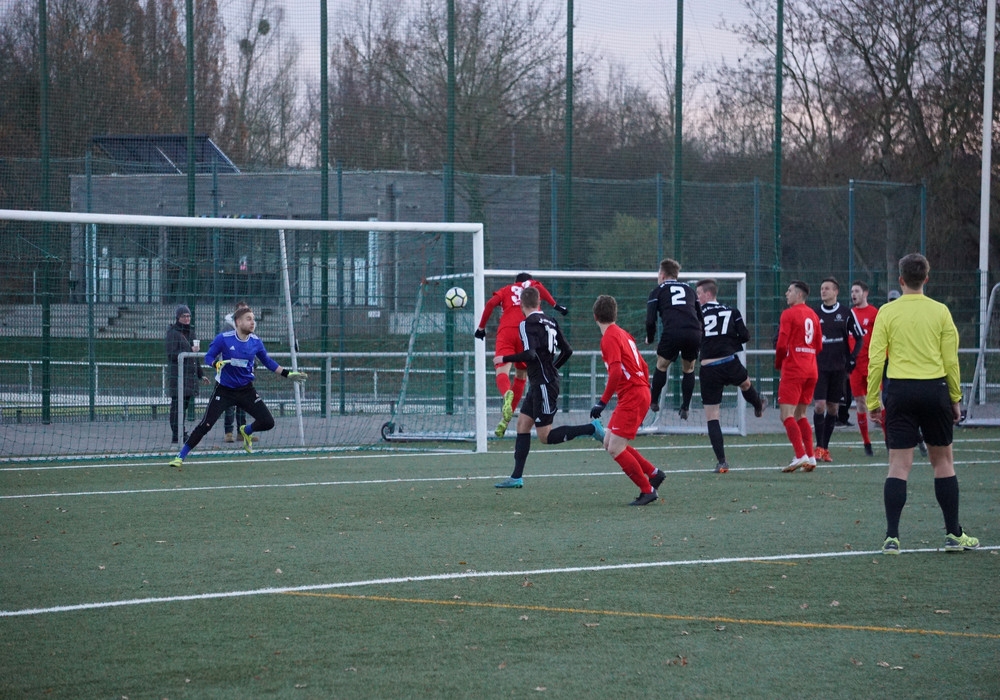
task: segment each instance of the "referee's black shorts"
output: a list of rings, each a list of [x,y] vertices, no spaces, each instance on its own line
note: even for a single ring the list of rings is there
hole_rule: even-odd
[[[699,372],[699,378],[701,394],[703,405],[721,405],[725,386],[739,386],[748,379],[748,372],[738,357],[733,356],[731,359],[709,365],[701,365]]]
[[[919,443],[921,433],[926,444],[933,446],[947,446],[953,443],[953,412],[946,380],[942,378],[929,380],[885,379],[883,391],[883,402],[885,413],[886,443],[890,449],[911,449]]]

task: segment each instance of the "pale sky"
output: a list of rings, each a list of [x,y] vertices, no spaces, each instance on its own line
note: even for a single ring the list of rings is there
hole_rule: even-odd
[[[672,56],[675,40],[677,4],[661,0],[574,0],[574,12],[577,18],[574,31],[574,45],[577,50],[599,55],[609,61],[627,66],[631,76],[645,83],[654,81],[654,59],[659,41]],[[746,11],[739,0],[688,0],[684,4],[684,37],[686,74],[709,62],[718,63],[723,58],[732,63],[742,51],[732,35],[717,28],[723,16],[731,23],[746,17]],[[314,0],[284,0],[287,26],[297,37],[302,48],[298,66],[311,82],[318,82],[318,63],[319,3]],[[331,30],[343,12],[355,6],[354,0],[328,0],[328,11]]]

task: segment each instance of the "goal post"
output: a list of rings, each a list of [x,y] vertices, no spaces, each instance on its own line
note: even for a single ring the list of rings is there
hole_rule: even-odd
[[[265,371],[257,373],[257,385],[276,419],[276,429],[262,433],[255,451],[385,448],[378,429],[390,414],[406,352],[405,340],[414,321],[411,280],[442,273],[453,259],[454,270],[484,269],[482,223],[331,221],[288,219],[159,216],[0,210],[0,229],[12,235],[43,233],[52,250],[18,248],[7,268],[11,283],[0,291],[0,336],[17,339],[25,353],[0,356],[8,377],[0,387],[0,459],[48,459],[92,455],[160,455],[173,453],[167,416],[172,384],[164,351],[164,336],[179,303],[191,304],[196,332],[204,352],[237,301],[247,301],[258,313],[257,331],[279,363],[309,372],[309,380],[296,397],[296,386]],[[484,352],[470,340],[454,352],[471,371],[459,401],[467,416],[483,416],[474,430],[476,450],[486,451],[486,377]],[[441,334],[427,341],[434,346],[414,349],[436,362],[427,371],[441,388]],[[236,448],[222,444],[222,418],[192,455]],[[188,429],[201,418],[209,390],[205,386],[181,420]],[[481,311],[485,292],[481,276],[473,282],[469,314]],[[51,272],[45,294],[36,294],[32,275]],[[442,414],[440,396],[424,396],[427,405]],[[444,318],[443,302],[428,313]]]
[[[985,325],[982,330],[972,382],[966,397],[963,425],[976,426],[1000,426],[1000,348],[1000,306],[997,299],[1000,294],[1000,284],[996,284],[989,294],[985,317]]]

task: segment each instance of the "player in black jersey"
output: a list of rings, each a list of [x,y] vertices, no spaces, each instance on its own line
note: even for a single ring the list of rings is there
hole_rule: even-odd
[[[661,261],[658,276],[659,285],[650,293],[647,303],[646,326],[646,345],[651,344],[655,338],[658,319],[662,325],[661,339],[657,347],[656,367],[652,377],[650,410],[658,412],[660,396],[667,380],[667,370],[680,354],[682,362],[682,402],[679,412],[681,419],[687,419],[695,383],[694,370],[701,342],[703,323],[701,311],[694,292],[689,285],[676,280],[682,267],[677,261],[669,258]]]
[[[718,286],[714,279],[703,279],[696,284],[696,292],[704,322],[704,331],[701,345],[700,386],[710,441],[717,460],[716,473],[726,473],[729,469],[724,450],[724,443],[720,420],[720,406],[725,386],[738,386],[744,398],[754,409],[755,417],[762,417],[764,409],[763,402],[749,378],[747,371],[738,355],[749,338],[749,332],[739,311],[717,301]]]
[[[558,409],[557,402],[559,391],[559,369],[574,353],[555,320],[540,311],[540,291],[535,287],[526,287],[521,293],[520,304],[525,317],[519,326],[520,340],[523,350],[515,354],[494,357],[494,365],[498,365],[514,362],[523,362],[527,364],[529,387],[522,401],[516,425],[516,437],[514,455],[514,470],[509,478],[496,484],[496,488],[521,488],[523,484],[523,471],[530,448],[531,430],[534,425],[539,440],[544,444],[561,443],[587,434],[603,442],[605,429],[598,419],[584,425],[552,427],[553,419]]]
[[[822,351],[816,356],[819,375],[814,395],[815,399],[813,420],[815,433],[817,459],[826,462],[833,462],[829,449],[829,444],[838,416],[839,405],[844,399],[845,377],[853,368],[862,345],[863,335],[849,309],[838,302],[839,284],[835,278],[829,277],[823,280],[820,290],[821,304],[814,309],[820,319],[823,341]],[[848,339],[850,335],[854,337],[854,349],[852,352]]]

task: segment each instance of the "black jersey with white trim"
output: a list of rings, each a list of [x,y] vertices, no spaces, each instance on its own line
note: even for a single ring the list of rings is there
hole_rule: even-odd
[[[701,333],[703,326],[701,311],[695,292],[688,284],[674,280],[666,280],[653,289],[649,296],[647,303],[646,330],[646,343],[654,342],[658,318],[662,324],[664,336],[668,336],[675,332],[682,334],[692,331]]]
[[[743,349],[743,345],[750,339],[749,332],[739,311],[719,302],[713,301],[701,306],[704,326],[700,356],[704,359],[717,359],[740,353]]]
[[[559,368],[572,356],[573,350],[564,336],[556,321],[539,310],[528,315],[519,325],[519,332],[523,351],[512,355],[503,356],[506,362],[526,362],[529,381],[534,385],[547,384],[559,387]]]
[[[820,303],[814,310],[819,318],[822,332],[823,344],[821,352],[817,356],[817,366],[820,371],[845,370],[848,358],[855,357],[860,350],[860,342],[863,336],[855,321],[854,316],[848,309],[837,302],[831,308]],[[854,353],[850,350],[848,338],[851,334],[855,337],[856,344]]]

